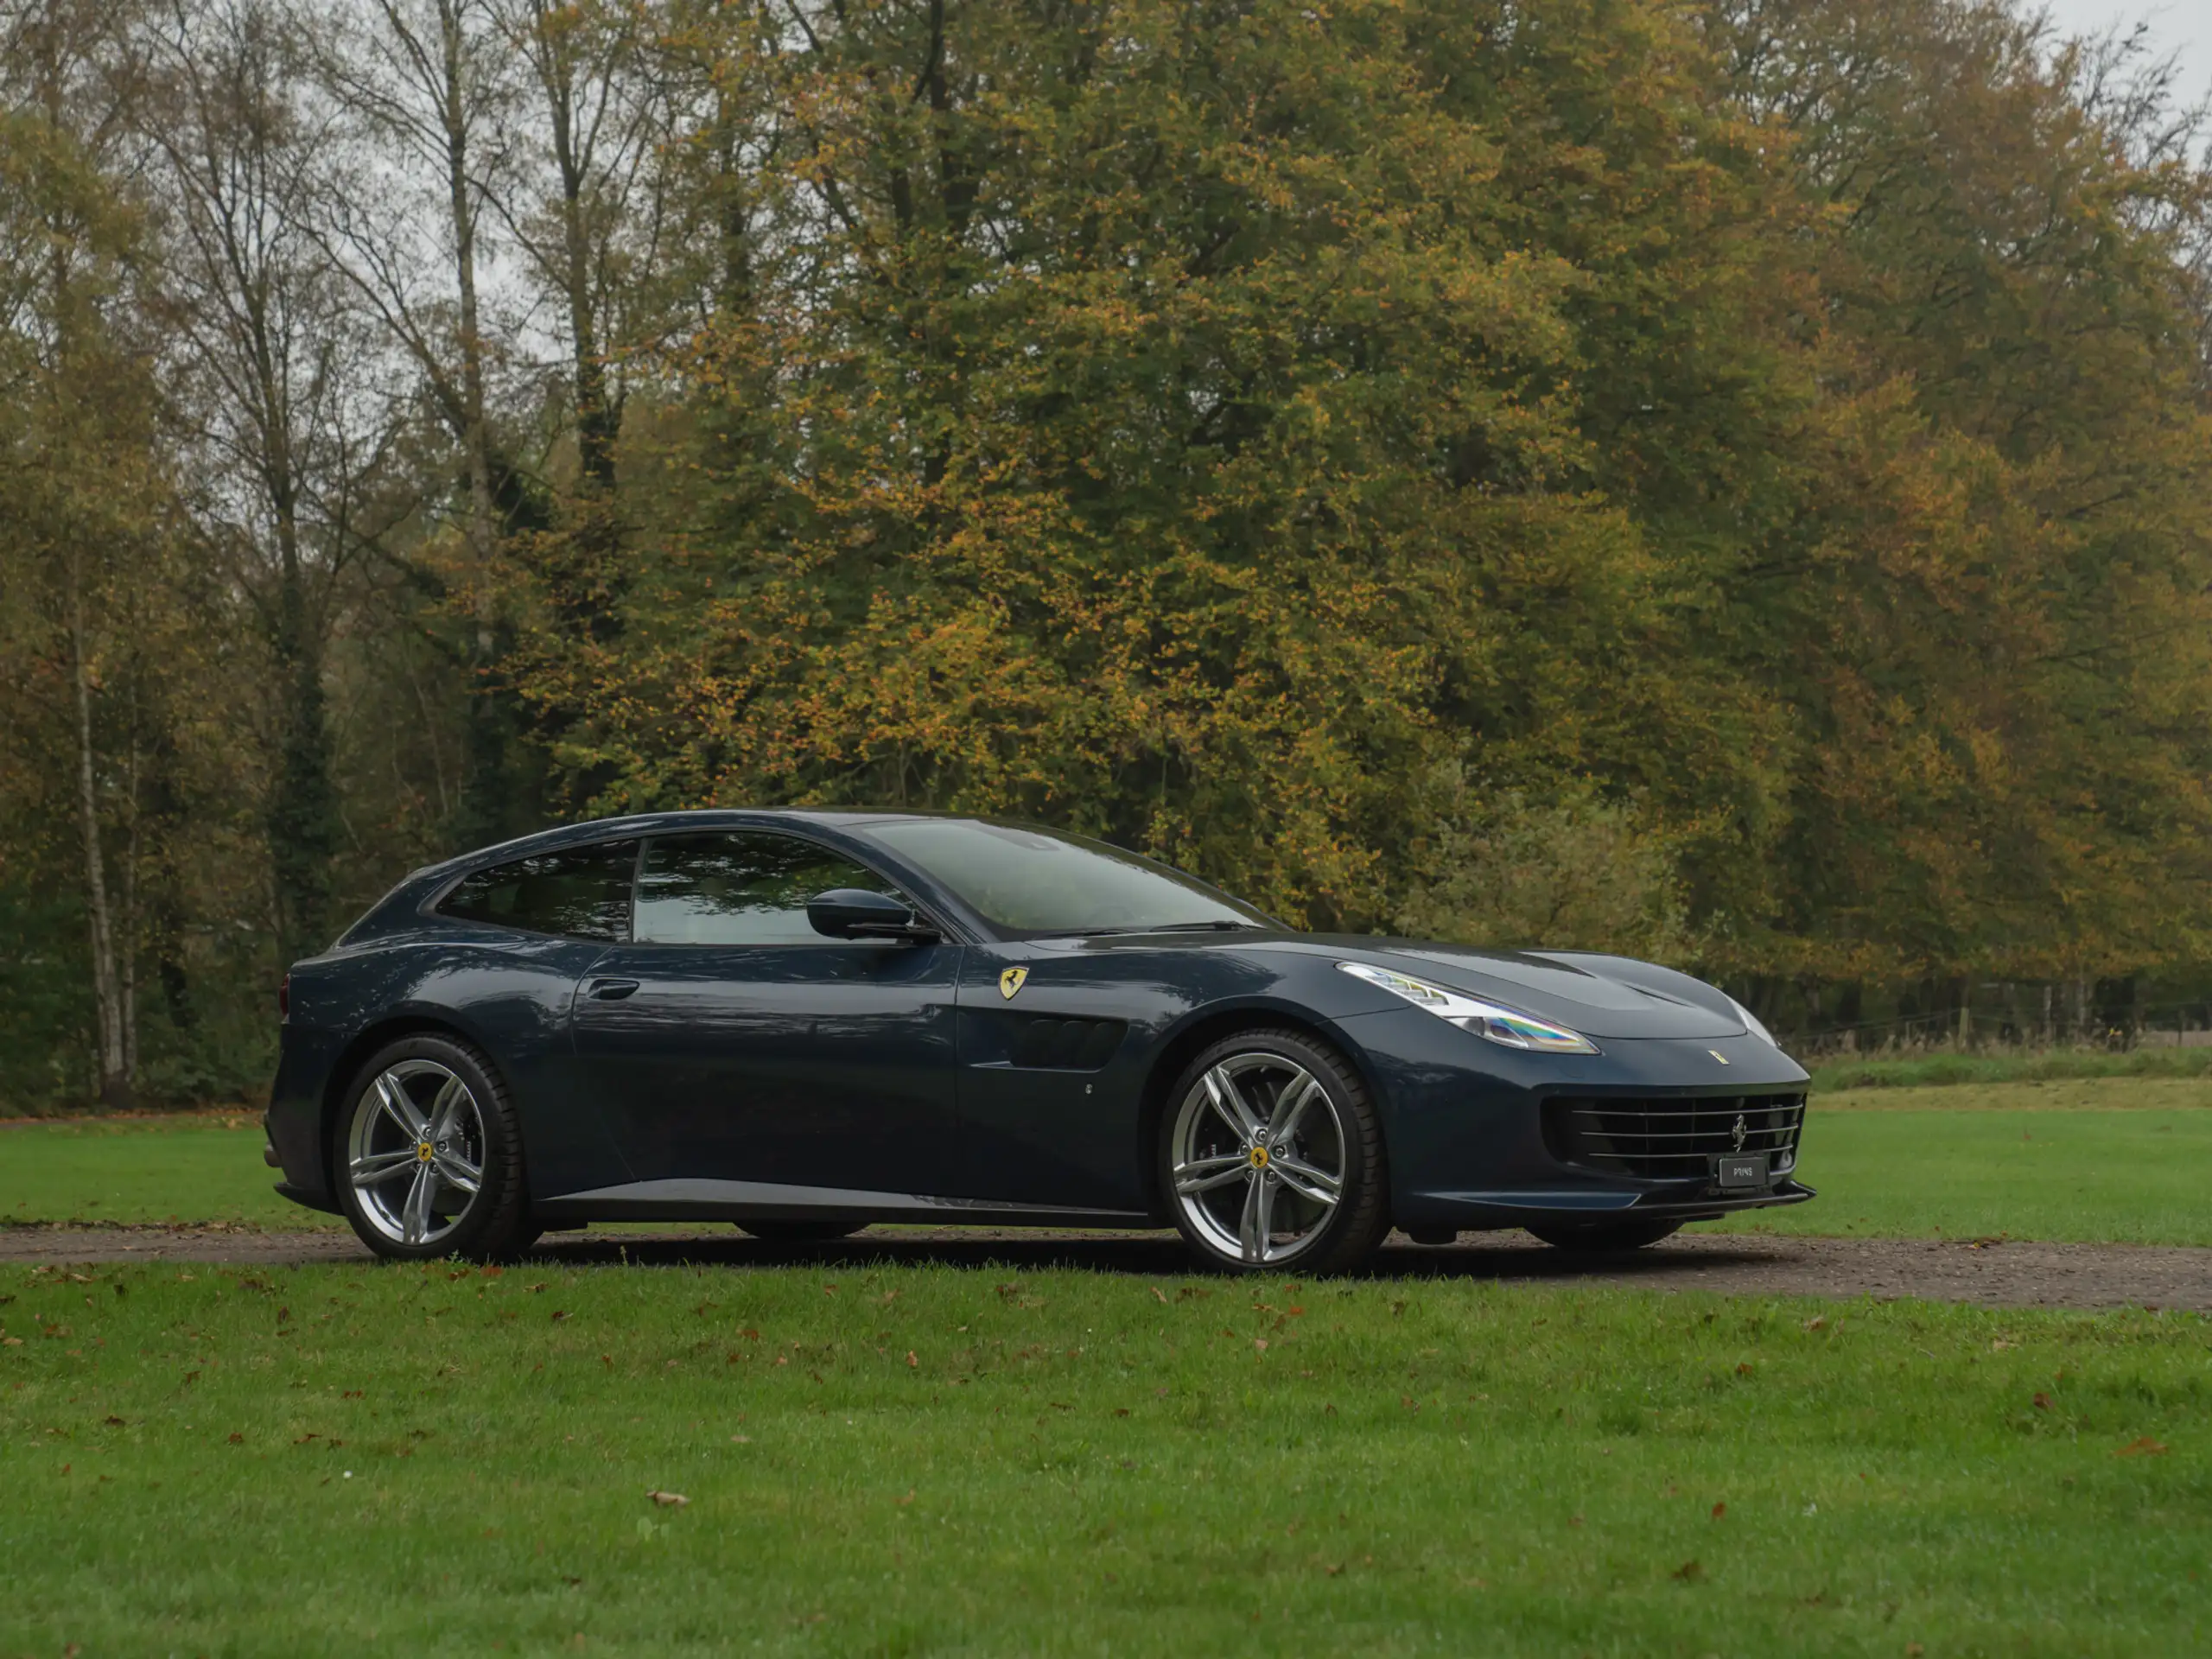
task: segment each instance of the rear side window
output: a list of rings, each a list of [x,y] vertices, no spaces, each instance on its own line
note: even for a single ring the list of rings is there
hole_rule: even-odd
[[[463,879],[438,907],[441,913],[461,919],[493,924],[549,934],[617,941],[628,938],[632,888],[639,843],[633,840],[540,854],[477,872]]]
[[[841,944],[814,931],[805,915],[808,900],[828,890],[858,888],[902,897],[889,883],[851,859],[796,837],[759,832],[656,837],[647,843],[638,878],[635,937],[639,942],[754,945]]]

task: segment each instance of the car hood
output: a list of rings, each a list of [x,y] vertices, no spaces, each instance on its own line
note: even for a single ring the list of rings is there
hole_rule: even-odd
[[[1440,944],[1364,939],[1338,952],[1341,960],[1368,962],[1560,1024],[1592,1039],[1700,1039],[1741,1035],[1747,1029],[1721,992],[1687,976],[1650,964],[1612,957],[1487,951]]]

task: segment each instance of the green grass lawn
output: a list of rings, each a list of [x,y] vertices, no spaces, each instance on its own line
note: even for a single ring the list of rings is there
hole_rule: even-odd
[[[1910,1236],[1960,1236],[2212,1245],[2212,1079],[2102,1079],[1853,1091],[1815,1096],[1802,1172],[1821,1196],[1808,1205],[1718,1224],[1727,1230]],[[245,1115],[81,1122],[0,1128],[0,1221],[225,1221],[284,1230],[340,1227],[336,1218],[292,1205],[270,1191],[275,1174],[261,1163],[258,1120]]]
[[[1991,1084],[2101,1078],[2202,1078],[2212,1076],[2212,1047],[2147,1046],[2126,1050],[2093,1048],[1930,1052],[1807,1059],[1815,1089],[1822,1092],[1877,1088],[1909,1088],[1978,1083]]]
[[[279,1174],[263,1163],[264,1136],[257,1112],[227,1112],[159,1117],[73,1120],[0,1127],[0,1223],[33,1221],[156,1223],[169,1221],[244,1223],[276,1230],[343,1226],[338,1218],[302,1208],[277,1196],[271,1189]]]
[[[2212,1649],[2212,1329],[2191,1316],[2079,1315],[1438,1282],[1281,1283],[918,1268],[222,1270],[167,1265],[67,1272],[0,1268],[1,1653],[505,1652],[1751,1654],[2177,1654]]]
[[[2212,1084],[2107,1081],[2100,1084],[1972,1086],[1816,1096],[1808,1112],[1800,1173],[1821,1196],[1801,1207],[1735,1217],[1708,1230],[1895,1236],[2005,1236],[2018,1239],[2212,1245]]]

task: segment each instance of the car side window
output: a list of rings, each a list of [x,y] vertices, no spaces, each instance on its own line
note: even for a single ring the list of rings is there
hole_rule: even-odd
[[[760,831],[658,836],[647,842],[637,885],[634,937],[639,942],[753,945],[840,944],[814,931],[805,912],[808,900],[826,891],[853,887],[903,898],[891,884],[853,860],[797,837]]]
[[[441,913],[460,919],[490,923],[543,933],[618,942],[628,938],[632,892],[639,842],[628,840],[537,855],[471,874],[454,887],[438,907]]]

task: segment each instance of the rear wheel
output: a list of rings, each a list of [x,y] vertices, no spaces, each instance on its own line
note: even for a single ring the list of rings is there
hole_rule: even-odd
[[[1526,1230],[1543,1243],[1559,1249],[1578,1253],[1619,1252],[1643,1248],[1665,1239],[1680,1230],[1680,1222],[1648,1221],[1590,1225],[1531,1226]]]
[[[511,1256],[527,1248],[539,1230],[528,1209],[519,1126],[508,1092],[486,1058],[470,1046],[442,1036],[424,1034],[399,1039],[376,1053],[361,1070],[346,1097],[334,1172],[342,1208],[359,1236],[377,1255],[394,1259],[423,1260],[454,1255],[480,1261]]]
[[[1357,1267],[1371,1255],[1388,1230],[1384,1156],[1380,1130],[1365,1089],[1339,1054],[1298,1032],[1262,1029],[1226,1038],[1199,1054],[1176,1083],[1161,1122],[1160,1183],[1170,1196],[1178,1228],[1191,1248],[1212,1264],[1244,1271],[1343,1272]]]
[[[737,1223],[743,1231],[763,1242],[775,1243],[804,1243],[829,1242],[846,1237],[861,1230],[867,1223],[829,1220],[762,1220]]]

